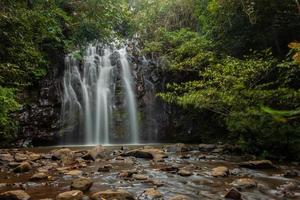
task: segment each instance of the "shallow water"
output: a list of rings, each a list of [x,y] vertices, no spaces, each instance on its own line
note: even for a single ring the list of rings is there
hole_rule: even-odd
[[[239,178],[249,177],[255,180],[258,184],[258,188],[241,191],[244,200],[285,199],[300,199],[300,178],[285,178],[281,175],[287,170],[300,170],[299,165],[278,165],[278,169],[266,170],[253,170],[239,167],[238,163],[245,160],[241,157],[235,156],[223,155],[218,153],[194,151],[172,153],[168,153],[168,158],[164,159],[164,162],[156,162],[149,160],[130,157],[124,157],[124,160],[116,160],[117,155],[113,156],[113,151],[122,149],[120,146],[107,146],[111,154],[108,158],[92,162],[88,162],[86,167],[82,166],[78,163],[64,166],[62,163],[46,159],[42,159],[35,162],[33,169],[26,173],[17,174],[11,171],[9,167],[4,164],[1,165],[0,182],[0,192],[16,189],[24,189],[33,199],[54,198],[61,192],[70,190],[70,182],[77,177],[65,175],[58,171],[57,168],[62,167],[69,167],[68,170],[79,169],[83,171],[83,176],[92,178],[94,183],[89,192],[84,194],[88,196],[96,192],[107,189],[120,188],[127,190],[137,197],[146,189],[155,187],[151,182],[128,179],[119,177],[118,174],[123,170],[128,170],[137,169],[138,173],[148,176],[148,180],[157,180],[165,184],[157,189],[163,194],[165,200],[178,194],[187,196],[191,199],[215,199],[213,200],[224,199],[227,190],[231,188],[230,183]],[[232,172],[230,176],[222,178],[215,178],[210,175],[211,169],[218,166],[227,166]],[[28,180],[40,167],[46,168],[51,180],[34,182]],[[175,173],[159,170],[166,166],[171,166],[179,168],[184,168],[194,173],[188,177],[183,177]],[[296,187],[292,190],[293,198],[285,197],[278,187],[289,182],[295,183]],[[49,152],[59,147],[51,147],[47,148],[43,148],[25,149],[28,151],[39,153],[49,158]],[[97,172],[98,168],[107,164],[111,164],[114,168],[109,172]],[[71,147],[74,151],[91,149],[91,147],[80,147]],[[140,146],[126,146],[126,148],[132,149]],[[161,145],[155,145],[154,148],[161,148]],[[3,183],[9,183],[12,185],[3,186]]]

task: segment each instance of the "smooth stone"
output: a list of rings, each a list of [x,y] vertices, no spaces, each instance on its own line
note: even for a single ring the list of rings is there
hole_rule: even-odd
[[[73,191],[69,191],[61,193],[57,195],[56,200],[82,200],[83,198],[83,192],[79,190],[71,190]]]
[[[147,180],[148,178],[148,176],[140,174],[133,174],[132,177],[133,179],[138,180]]]
[[[90,150],[83,156],[81,157],[86,160],[91,160],[95,161],[95,160],[100,158],[100,159],[104,158],[108,156],[108,153],[106,148],[100,145],[97,146]]]
[[[118,190],[110,190],[102,191],[95,193],[91,196],[91,200],[124,200],[133,200],[135,199],[133,195],[126,191],[121,189],[116,189]]]
[[[93,181],[89,178],[78,178],[80,179],[76,179],[72,181],[71,185],[71,189],[78,190],[80,190],[84,192],[89,190],[92,186],[93,185]]]
[[[138,198],[138,200],[145,200],[143,199],[152,200],[161,200],[163,199],[163,195],[162,194],[159,190],[152,188],[148,189],[146,189]]]
[[[26,154],[20,153],[16,153],[14,157],[15,159],[15,161],[20,162],[22,162],[28,160],[28,156]]]
[[[239,166],[242,167],[252,169],[271,169],[275,168],[275,167],[271,161],[269,160],[257,160],[255,161],[249,161],[240,163]]]
[[[66,172],[65,175],[76,176],[81,176],[83,173],[83,171],[79,170],[73,170]]]
[[[232,188],[225,194],[224,198],[228,199],[237,200],[241,200],[241,196],[242,197],[240,192],[236,189],[234,188]]]
[[[181,176],[188,177],[186,176],[191,176],[193,173],[184,169],[180,169],[178,172],[179,175]]]
[[[0,199],[3,200],[29,200],[31,198],[25,191],[21,190],[14,190],[12,191],[8,191],[0,194]]]
[[[13,171],[16,173],[20,173],[27,172],[32,169],[31,165],[27,162],[23,162],[20,164],[15,168],[14,169]]]
[[[220,167],[216,167],[212,169],[211,175],[214,177],[225,177],[229,175],[229,169],[227,167],[223,166],[218,166]]]
[[[122,154],[122,156],[132,156],[138,158],[151,159],[156,160],[160,160],[167,157],[167,155],[160,149],[155,149],[151,148],[153,149],[138,149],[132,150]]]
[[[231,185],[241,190],[246,189],[252,189],[257,187],[257,182],[255,180],[248,178],[240,178],[242,179],[238,179],[232,182]]]
[[[42,172],[38,173],[37,173],[33,175],[30,179],[31,181],[35,181],[44,180],[48,179],[48,178],[47,174],[46,174]]]

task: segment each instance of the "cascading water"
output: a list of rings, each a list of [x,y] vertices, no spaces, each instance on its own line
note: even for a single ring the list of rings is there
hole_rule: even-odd
[[[119,50],[122,69],[122,73],[126,94],[126,102],[129,115],[131,138],[130,139],[131,143],[137,144],[139,142],[138,139],[138,133],[137,116],[136,103],[132,80],[129,64],[127,58],[127,53],[126,48],[124,48]]]
[[[127,52],[125,47],[119,50],[107,47],[101,49],[99,46],[89,45],[85,53],[82,64],[77,60],[73,54],[66,57],[66,68],[63,81],[63,105],[62,112],[64,124],[64,132],[68,132],[65,137],[64,144],[85,144],[89,145],[100,144],[108,144],[112,143],[114,124],[113,114],[115,105],[114,103],[115,91],[115,86],[116,82],[115,75],[116,66],[113,66],[111,60],[113,53],[118,52],[120,61],[122,79],[125,96],[125,101],[124,105],[126,105],[125,111],[129,116],[129,139],[125,142],[134,143],[138,143],[138,134],[137,111],[136,102],[131,70],[127,57]]]

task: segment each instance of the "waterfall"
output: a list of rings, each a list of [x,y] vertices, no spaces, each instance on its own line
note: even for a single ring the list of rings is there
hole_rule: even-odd
[[[126,48],[124,48],[119,50],[122,69],[122,73],[126,94],[126,100],[127,108],[129,115],[131,138],[130,139],[131,143],[137,144],[139,142],[138,139],[138,133],[137,116],[135,95],[134,93],[132,79],[129,64],[127,58],[127,53]]]
[[[87,48],[83,57],[82,61],[79,61],[74,54],[68,55],[65,60],[66,64],[63,81],[63,103],[62,108],[64,144],[83,144],[87,145],[104,144],[113,144],[114,135],[114,119],[113,115],[115,106],[114,98],[115,100],[116,74],[117,66],[112,64],[111,57],[115,52],[119,54],[118,62],[120,66],[123,92],[125,97],[124,100],[124,111],[129,117],[127,127],[130,129],[125,131],[129,133],[123,142],[138,143],[138,133],[137,110],[136,100],[131,68],[128,61],[126,47],[118,50],[114,47],[113,48],[105,46],[94,45],[90,44]]]

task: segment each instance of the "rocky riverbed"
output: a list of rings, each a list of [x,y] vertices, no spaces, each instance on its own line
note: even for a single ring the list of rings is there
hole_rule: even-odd
[[[4,149],[0,150],[1,171],[0,176],[0,199],[20,199],[24,200],[31,199],[44,199],[73,200],[86,199],[99,200],[106,199],[129,200],[133,199],[142,200],[166,200],[211,199],[215,200],[228,198],[233,199],[258,200],[271,199],[300,199],[300,163],[291,163],[287,165],[275,163],[267,160],[260,160],[252,156],[238,156],[228,155],[233,148],[223,145],[209,145],[205,144],[197,145],[174,144],[173,145],[135,146],[88,147],[16,149]]]

